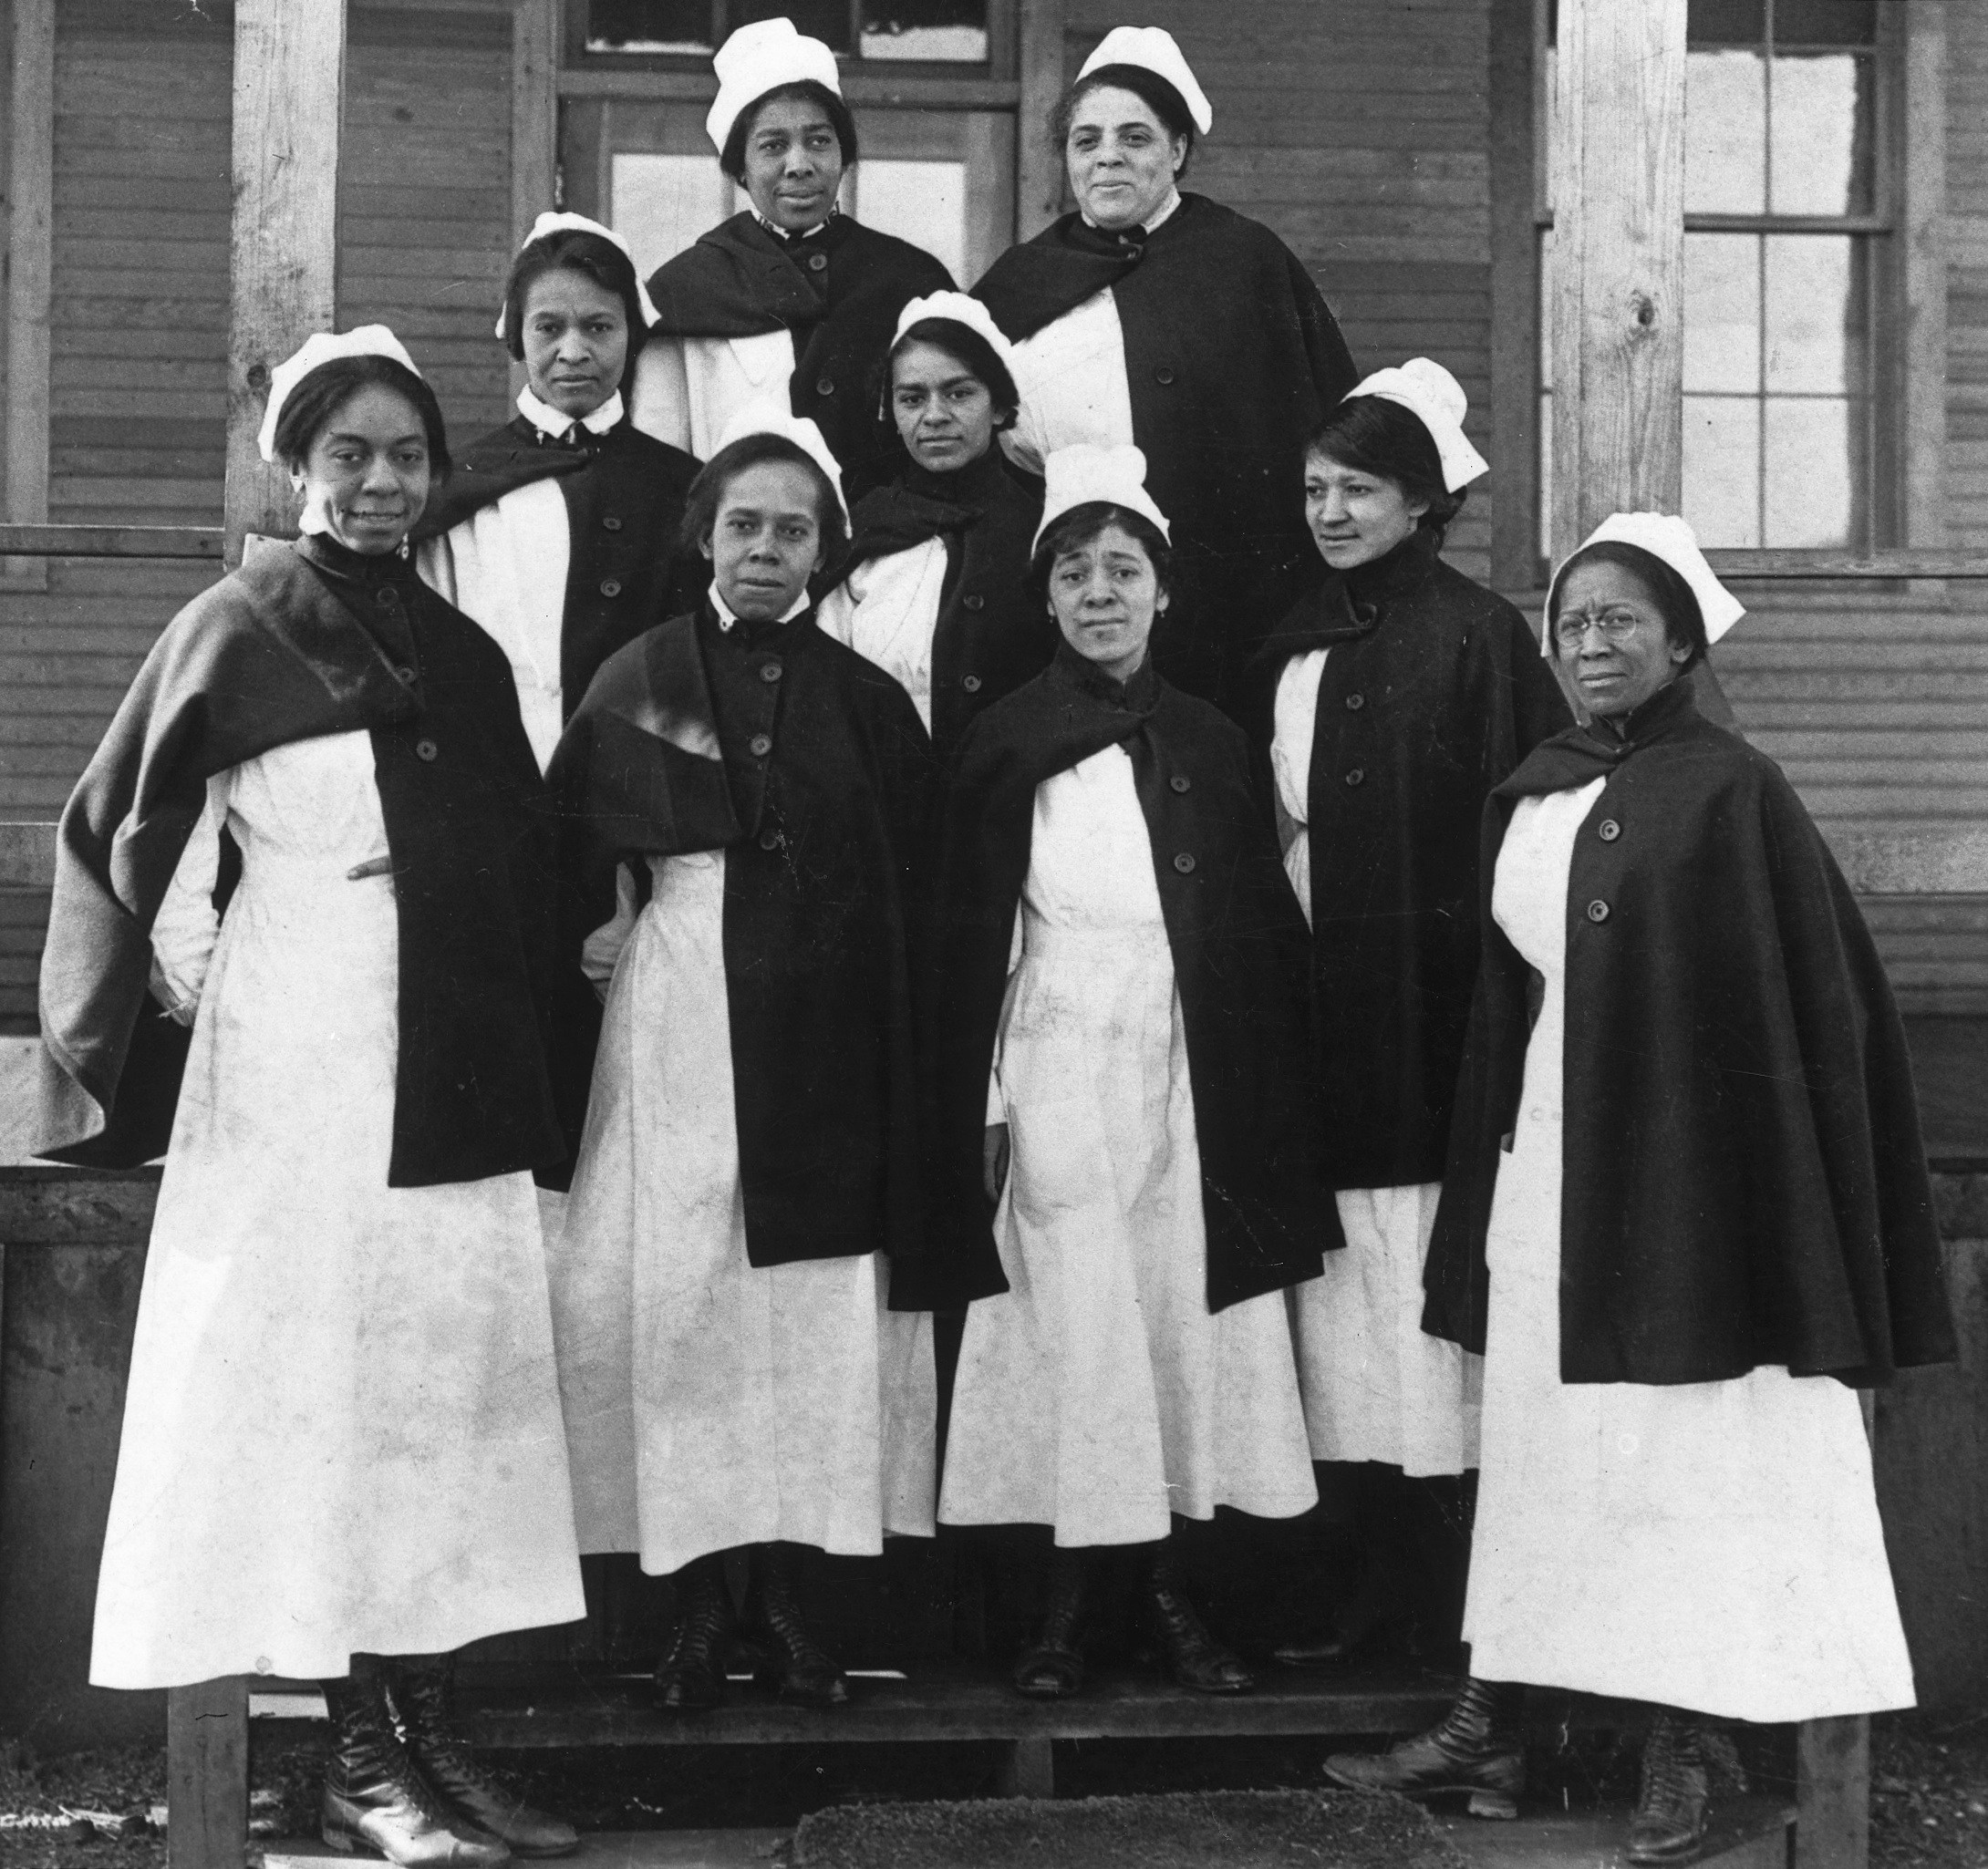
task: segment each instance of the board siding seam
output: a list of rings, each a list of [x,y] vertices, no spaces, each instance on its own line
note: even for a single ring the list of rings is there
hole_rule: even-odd
[[[53,281],[53,222],[56,41],[55,0],[13,0],[5,416],[5,512],[16,522],[38,524],[49,517],[50,318]],[[0,589],[45,590],[47,568],[43,561],[0,560]]]

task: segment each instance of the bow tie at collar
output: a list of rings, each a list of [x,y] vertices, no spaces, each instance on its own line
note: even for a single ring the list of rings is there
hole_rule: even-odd
[[[583,418],[575,418],[542,401],[528,386],[520,392],[516,405],[520,412],[536,429],[539,445],[563,447],[582,452],[620,423],[626,409],[618,388],[600,407]]]

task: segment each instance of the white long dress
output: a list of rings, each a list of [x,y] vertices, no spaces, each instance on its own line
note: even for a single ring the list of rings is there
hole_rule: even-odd
[[[637,356],[632,398],[632,420],[638,429],[706,461],[716,452],[727,425],[741,409],[770,399],[783,408],[789,407],[795,353],[792,332],[784,329],[741,337],[650,337]]]
[[[723,948],[724,852],[713,852],[652,859],[653,892],[614,964],[585,1136],[555,1261],[559,1360],[583,1551],[638,1551],[645,1571],[668,1575],[698,1556],[750,1543],[792,1541],[843,1554],[876,1554],[885,1533],[932,1533],[936,1387],[929,1315],[889,1312],[885,1266],[875,1254],[755,1268],[747,1259]]]
[[[1477,1464],[1482,1359],[1422,1330],[1423,1271],[1442,1185],[1430,1183],[1341,1191],[1335,1195],[1347,1249],[1325,1255],[1322,1275],[1294,1288],[1292,1304],[1301,1384],[1313,1457],[1322,1461],[1377,1461],[1395,1465],[1410,1475],[1455,1474]],[[1312,913],[1309,789],[1318,697],[1329,650],[1321,647],[1290,657],[1279,679],[1272,755],[1279,806],[1291,832],[1285,849],[1286,869],[1309,923]]]
[[[1544,976],[1544,1000],[1528,1047],[1513,1151],[1501,1159],[1486,1244],[1490,1275],[1481,1475],[1465,1626],[1476,1676],[1619,1696],[1757,1721],[1793,1721],[1911,1706],[1915,1696],[1874,1493],[1870,1457],[1857,1394],[1832,1379],[1760,1367],[1740,1379],[1677,1386],[1560,1383],[1558,1295],[1566,913],[1574,839],[1605,780],[1591,785],[1517,804],[1497,862],[1492,912],[1520,954]]]
[[[940,1517],[951,1523],[1047,1523],[1062,1546],[1144,1543],[1168,1535],[1172,1514],[1207,1520],[1220,1503],[1268,1518],[1297,1515],[1317,1501],[1283,1293],[1274,1292],[1209,1313],[1200,1168],[1184,1030],[1147,830],[1126,751],[1112,746],[1037,788],[1018,969],[1011,976],[997,1064],[1000,1103],[1010,1130],[1012,1165],[995,1223],[1009,1292],[969,1306],[951,1413]]]
[[[931,728],[932,656],[948,558],[945,539],[936,536],[909,548],[865,562],[826,597],[816,611],[816,625],[892,676],[906,691],[928,733]]]
[[[398,925],[389,879],[347,880],[349,868],[388,852],[368,735],[357,731],[285,745],[220,776],[153,934],[160,974],[171,998],[199,1006],[150,1238],[97,1602],[91,1680],[101,1687],[157,1688],[242,1673],[338,1678],[354,1654],[440,1652],[496,1632],[573,1621],[584,1614],[539,1225],[529,1173],[422,1188],[388,1188],[397,1054]],[[216,937],[211,894],[223,820],[243,851],[243,877]]]

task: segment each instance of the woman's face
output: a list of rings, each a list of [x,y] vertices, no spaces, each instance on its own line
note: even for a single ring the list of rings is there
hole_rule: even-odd
[[[806,470],[792,461],[765,461],[734,474],[722,491],[711,532],[701,543],[705,555],[711,560],[717,590],[735,614],[747,621],[771,621],[782,616],[802,594],[811,575],[823,563],[816,480]]]
[[[1327,456],[1313,453],[1305,463],[1305,505],[1307,523],[1322,559],[1341,573],[1380,558],[1407,539],[1428,509],[1428,501],[1410,499],[1400,483],[1391,478],[1349,468]]]
[[[906,346],[892,363],[892,410],[897,430],[914,461],[933,474],[955,471],[984,457],[992,442],[995,410],[989,387],[949,353],[930,343],[917,341]]]
[[[546,405],[576,419],[592,413],[609,399],[620,384],[629,343],[626,312],[622,300],[583,273],[562,268],[541,275],[528,288],[522,312],[524,360],[532,390]]]
[[[840,141],[824,106],[807,98],[778,98],[760,106],[744,143],[745,184],[755,210],[766,220],[787,232],[802,232],[825,221],[835,201],[844,170]]]
[[[1052,563],[1049,582],[1050,609],[1065,640],[1077,652],[1115,680],[1126,680],[1144,662],[1154,622],[1169,605],[1143,542],[1114,522],[1092,540],[1059,555]]]
[[[331,536],[347,548],[371,556],[397,550],[425,509],[430,490],[430,452],[421,415],[406,396],[390,387],[371,383],[359,388],[333,412],[313,439],[302,466],[293,470],[293,484],[303,491],[306,511],[320,513]]]
[[[1113,232],[1145,222],[1161,208],[1186,156],[1187,139],[1171,135],[1152,108],[1134,92],[1107,86],[1089,91],[1074,108],[1066,142],[1066,164],[1072,191],[1082,210],[1101,228]]]
[[[1578,563],[1561,582],[1559,614],[1554,625],[1556,654],[1580,702],[1597,718],[1624,717],[1673,679],[1692,653],[1687,645],[1671,644],[1662,613],[1646,583],[1630,568],[1602,562]]]

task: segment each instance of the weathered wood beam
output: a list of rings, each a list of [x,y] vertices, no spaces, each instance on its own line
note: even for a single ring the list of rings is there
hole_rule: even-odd
[[[1066,14],[1064,0],[1020,0],[1018,8],[1018,68],[1020,85],[1016,132],[1016,239],[1027,241],[1055,219],[1061,211],[1065,175],[1061,152],[1052,146],[1048,133],[1051,115],[1064,88],[1064,38]]]
[[[168,1869],[243,1869],[248,1837],[248,1708],[245,1678],[233,1677],[171,1689],[168,1693]]]
[[[220,562],[223,554],[223,532],[217,528],[147,525],[98,525],[29,523],[0,523],[0,553],[35,554],[41,557],[192,558]]]
[[[1491,435],[1487,451],[1491,464],[1492,581],[1502,587],[1528,583],[1534,579],[1539,556],[1538,453],[1535,437],[1538,341],[1538,253],[1533,0],[1490,0],[1486,81],[1490,120],[1491,259]]]
[[[1869,1862],[1869,1721],[1866,1715],[1807,1721],[1797,1728],[1797,1822],[1792,1869],[1866,1869]]]
[[[228,563],[239,564],[244,534],[285,532],[292,528],[295,502],[283,469],[261,461],[257,444],[272,370],[313,331],[332,329],[335,322],[337,170],[343,113],[345,0],[236,0],[234,30],[228,436],[224,510]]]
[[[52,284],[52,223],[55,53],[55,0],[12,0],[11,134],[8,151],[8,219],[5,463],[6,520],[27,523],[45,521],[48,517],[51,371],[49,316]],[[0,561],[0,571],[12,584],[46,585],[45,561]]]
[[[511,177],[513,246],[521,245],[538,214],[554,206],[557,160],[557,121],[561,27],[559,0],[517,0],[512,24],[511,116]]]
[[[1947,439],[1948,263],[1946,248],[1947,0],[1905,0],[1903,76],[1905,120],[1911,128],[1903,140],[1903,294],[1905,312],[1903,384],[1902,539],[1911,548],[1942,548],[1948,542],[1946,472]]]
[[[1682,480],[1684,91],[1686,0],[1562,0],[1558,15],[1555,148],[1551,153],[1554,233],[1547,278],[1547,316],[1551,320],[1553,470],[1548,534],[1556,559],[1573,549],[1601,518],[1620,510],[1680,511]]]

